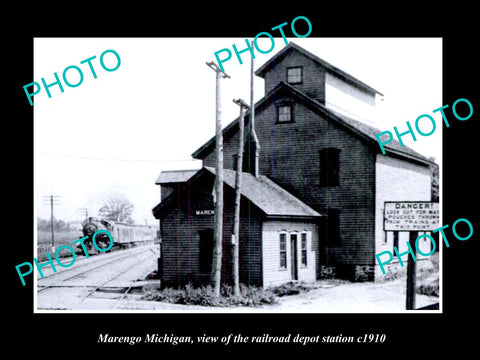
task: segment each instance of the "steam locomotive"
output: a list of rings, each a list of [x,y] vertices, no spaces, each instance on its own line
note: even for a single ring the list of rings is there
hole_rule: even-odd
[[[94,247],[92,237],[97,231],[102,230],[108,231],[113,239],[113,247],[128,247],[135,244],[150,242],[154,241],[156,234],[156,230],[154,226],[144,225],[129,225],[124,223],[90,217],[83,225],[83,235],[89,237],[83,241],[83,243],[89,251]],[[99,249],[107,249],[110,245],[111,241],[108,235],[104,232],[100,232],[95,235],[95,243]]]

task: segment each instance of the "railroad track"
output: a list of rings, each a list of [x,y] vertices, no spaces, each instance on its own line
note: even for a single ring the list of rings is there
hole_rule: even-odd
[[[119,272],[119,273],[110,278],[106,281],[97,286],[85,296],[82,299],[82,301],[87,298],[93,294],[99,289],[105,287],[106,285],[119,277],[125,273],[123,272]],[[139,261],[134,264],[137,265],[144,262],[144,260],[143,258]],[[129,285],[127,292],[131,287],[131,285]]]
[[[110,254],[109,259],[112,260],[104,264],[104,254],[98,255],[93,257],[93,259],[84,259],[79,265],[66,268],[61,268],[61,271],[53,272],[47,275],[42,278],[38,279],[39,282],[54,277],[58,277],[68,272],[77,272],[82,267],[87,267],[87,270],[80,273],[69,278],[65,279],[65,281],[69,279],[77,277],[82,274],[86,272],[126,258],[132,256],[132,249],[128,250],[123,250],[117,254],[117,253]],[[137,252],[141,252],[143,248],[134,248],[138,251],[133,252],[134,254]],[[93,265],[100,262],[100,264],[96,266]],[[124,253],[124,251],[128,251],[128,253]]]
[[[131,278],[137,273],[146,273],[153,270],[141,265],[147,263],[152,264],[152,256],[156,256],[159,253],[153,248],[142,248],[129,249],[128,253],[124,253],[112,255],[105,259],[103,255],[93,263],[86,260],[73,269],[67,268],[38,280],[37,287],[37,295],[42,294],[44,300],[50,289],[53,293],[49,299],[50,303],[54,297],[60,292],[61,296],[66,297],[72,308],[81,308],[82,303],[103,288],[113,289],[116,291],[120,290],[118,299],[114,307],[115,308],[123,301],[134,285],[137,278]],[[125,274],[126,280],[121,279],[116,283],[114,282]],[[118,286],[123,283],[128,285],[122,286]],[[78,282],[75,280],[84,278]],[[71,299],[68,294],[72,294]],[[71,303],[75,300],[75,304]]]

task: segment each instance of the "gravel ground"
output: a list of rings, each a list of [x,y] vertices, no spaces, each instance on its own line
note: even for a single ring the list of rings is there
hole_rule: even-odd
[[[377,283],[366,282],[362,283],[352,283],[348,282],[336,284],[326,281],[316,283],[317,288],[307,292],[292,296],[279,297],[280,303],[264,307],[265,310],[288,312],[337,312],[341,313],[348,312],[390,312],[403,312],[405,309],[406,297],[405,293],[406,289],[406,281],[403,277],[392,281]],[[428,296],[416,294],[416,308],[439,303],[439,298],[434,296]]]
[[[117,299],[113,299],[97,297],[86,300],[80,309],[97,311],[108,310],[123,312],[149,311],[200,312],[225,312],[298,313],[392,313],[405,311],[405,279],[400,279],[379,283],[357,283],[333,281],[320,281],[315,284],[315,289],[295,295],[279,297],[277,304],[254,307],[232,307],[228,308],[216,307],[208,307],[173,304],[155,301],[149,301],[141,300],[141,296],[128,296],[119,303]],[[416,308],[438,303],[439,297],[416,294]],[[56,306],[49,306],[43,303],[43,310],[72,310],[76,308],[68,301],[64,301],[62,307]]]
[[[129,294],[124,297],[120,294],[96,293],[83,300],[82,299],[91,289],[81,284],[70,284],[72,287],[54,287],[37,294],[37,304],[39,311],[48,310],[117,311],[121,312],[152,311],[195,312],[235,312],[302,313],[386,313],[405,312],[406,294],[406,283],[405,268],[390,274],[395,280],[371,282],[352,282],[340,280],[329,280],[317,281],[311,290],[300,294],[278,297],[278,303],[256,307],[210,307],[174,304],[163,302],[142,300],[142,294]],[[417,287],[422,287],[426,294],[436,294],[438,290],[438,254],[427,261],[419,262],[417,270]],[[439,303],[439,297],[416,294],[416,309]],[[94,277],[99,277],[97,272]]]

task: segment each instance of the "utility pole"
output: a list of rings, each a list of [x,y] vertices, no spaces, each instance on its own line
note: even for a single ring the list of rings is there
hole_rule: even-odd
[[[49,196],[44,196],[44,201],[48,201],[49,200],[51,211],[51,225],[52,245],[52,252],[55,252],[54,231],[54,223],[53,208],[54,204],[59,206],[59,202],[60,200],[58,195],[51,195]]]
[[[214,246],[211,278],[214,288],[214,292],[216,296],[220,296],[221,271],[222,257],[223,220],[223,142],[221,116],[221,78],[231,78],[227,74],[221,71],[217,64],[213,62],[208,62],[207,65],[216,72],[216,151],[215,182],[215,196],[214,225]]]
[[[253,159],[254,165],[253,163],[254,168],[253,175],[258,178],[259,172],[259,158],[260,144],[257,136],[255,130],[255,115],[254,92],[254,58],[252,55],[251,61],[250,84],[250,134],[249,139],[254,141],[255,148],[254,149]],[[250,143],[249,145],[249,150],[251,151]],[[252,40],[252,49],[254,44]],[[250,165],[250,172],[251,170],[251,163]],[[251,160],[251,155],[249,157]]]
[[[239,241],[240,237],[239,233],[240,215],[241,189],[241,177],[243,162],[244,134],[244,123],[245,109],[249,108],[247,104],[242,99],[233,100],[233,102],[240,106],[239,129],[239,141],[238,146],[237,161],[235,185],[235,198],[234,221],[232,235],[232,266],[234,290],[234,295],[240,295],[239,280]]]
[[[82,208],[79,210],[84,211],[85,215],[85,219],[88,220],[88,209],[86,208]]]
[[[251,59],[250,74],[250,110],[251,108],[250,117],[250,133],[255,132],[254,128],[255,124],[255,118],[254,97],[254,58],[252,55]],[[252,40],[252,48],[253,50],[254,43]]]

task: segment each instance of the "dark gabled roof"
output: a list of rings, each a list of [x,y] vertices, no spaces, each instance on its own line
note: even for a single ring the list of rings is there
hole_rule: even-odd
[[[341,126],[373,146],[380,152],[380,148],[375,135],[382,131],[372,126],[370,126],[327,108],[319,102],[309,97],[296,88],[282,81],[263,98],[255,104],[255,113],[257,114],[264,107],[272,103],[272,99],[282,91],[287,92],[292,96],[297,98],[299,102],[320,114],[327,120],[332,121]],[[429,165],[433,165],[433,161],[428,158],[405,146],[401,146],[399,142],[394,139],[390,143],[383,145],[387,154],[395,155]],[[202,159],[211,151],[213,151],[215,144],[215,137],[212,137],[208,142],[203,145],[192,154],[193,158]],[[238,118],[223,129],[223,134],[225,138],[232,136],[238,129]],[[249,111],[244,119],[248,122]]]
[[[386,153],[388,153],[406,157],[410,159],[419,161],[423,163],[427,163],[431,165],[435,163],[429,158],[419,153],[408,147],[401,145],[397,140],[393,139],[390,143],[383,145],[385,149]],[[379,149],[379,145],[375,136],[382,131],[377,128],[373,127],[356,120],[340,114],[330,109],[327,109],[336,116],[341,118],[341,121],[345,123],[350,125],[352,128],[356,129],[367,136],[370,141],[372,141],[376,148]]]
[[[309,219],[324,216],[313,209],[263,175],[256,177],[250,173],[242,172],[241,177],[242,184],[241,189],[242,196],[247,199],[256,206],[269,218],[286,218]],[[224,169],[223,173],[224,183],[235,190],[235,181],[236,171]],[[189,179],[185,181],[186,184],[191,182],[208,173],[215,176],[215,169],[210,167],[204,167],[199,170]],[[160,203],[152,210],[155,216],[159,213],[167,206],[169,202],[175,199],[177,196],[172,193]]]
[[[384,95],[373,88],[347,73],[313,54],[293,42],[289,42],[289,44],[259,68],[255,73],[258,76],[264,78],[266,72],[270,71],[270,69],[280,62],[285,56],[291,53],[291,51],[297,51],[309,58],[318,64],[322,66],[329,72],[339,78],[345,81],[369,92],[377,93],[382,96]]]
[[[267,177],[263,175],[255,176],[246,172],[241,172],[241,194],[264,212],[267,216],[274,217],[318,217],[323,216],[313,209],[272,181]],[[233,189],[235,189],[235,181],[236,171],[224,169],[223,172],[224,182]],[[215,169],[210,167],[204,168],[215,175]]]
[[[163,184],[174,183],[185,182],[189,179],[196,173],[198,172],[198,168],[194,170],[180,170],[162,171],[157,178],[155,182],[155,184],[159,184],[157,185]]]

